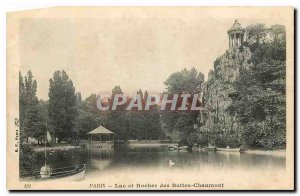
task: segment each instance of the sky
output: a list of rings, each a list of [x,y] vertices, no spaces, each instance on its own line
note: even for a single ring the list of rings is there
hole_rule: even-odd
[[[114,86],[119,85],[125,93],[132,94],[139,89],[146,90],[151,93],[159,93],[165,90],[164,81],[173,73],[185,68],[189,69],[193,67],[204,74],[206,79],[209,70],[213,68],[213,63],[216,58],[225,53],[228,48],[228,37],[227,30],[233,25],[235,18],[233,13],[227,17],[211,17],[200,12],[194,12],[190,15],[185,12],[181,15],[154,13],[147,15],[122,13],[113,17],[103,14],[91,17],[61,17],[21,18],[19,29],[19,56],[20,70],[23,75],[30,69],[38,85],[38,98],[48,100],[49,80],[55,70],[65,70],[73,82],[76,90],[85,98],[91,94],[110,93]],[[282,21],[270,17],[260,18],[237,18],[243,27],[260,22],[268,24],[280,23]]]

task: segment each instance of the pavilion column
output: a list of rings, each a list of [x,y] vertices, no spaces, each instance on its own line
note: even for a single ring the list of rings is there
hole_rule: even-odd
[[[229,48],[230,46],[230,37],[229,39]],[[228,36],[229,38],[229,33]]]
[[[233,37],[233,45],[232,46],[234,47],[236,43],[235,37]]]
[[[237,44],[236,41],[237,43],[236,34],[237,33],[234,33],[234,46],[238,45]]]

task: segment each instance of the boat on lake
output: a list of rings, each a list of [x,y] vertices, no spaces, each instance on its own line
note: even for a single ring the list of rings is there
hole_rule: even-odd
[[[212,151],[214,152],[218,149],[216,147],[212,146],[207,146],[209,147],[205,147],[206,152],[207,151]]]
[[[178,145],[169,145],[168,148],[169,151],[177,151],[178,149]]]
[[[183,152],[188,152],[188,146],[180,146],[178,149],[178,151]]]
[[[231,152],[241,152],[241,149],[239,148],[216,148],[217,151]]]
[[[27,181],[46,181],[50,180],[61,181],[66,181],[71,182],[78,181],[82,180],[85,176],[86,169],[86,165],[84,164],[80,165],[76,165],[68,167],[53,169],[52,169],[47,165],[43,166],[41,169],[41,171],[37,171],[33,172],[33,176],[24,178]]]
[[[173,145],[169,145],[168,148],[169,151],[174,151],[178,152],[176,151],[181,152],[188,152],[187,148],[188,150],[188,146],[183,146]]]
[[[217,147],[216,149],[215,145],[210,144],[209,143],[207,147],[205,147],[205,151],[209,151],[216,152],[217,151]]]

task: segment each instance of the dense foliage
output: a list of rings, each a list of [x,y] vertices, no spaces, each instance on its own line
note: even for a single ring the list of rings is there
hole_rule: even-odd
[[[198,124],[197,118],[200,111],[173,111],[167,110],[162,112],[162,119],[164,127],[169,132],[175,131],[180,133],[181,144],[191,147],[194,143],[198,143],[197,139],[199,134],[195,126]],[[167,91],[166,93],[171,95],[172,94],[200,94],[202,91],[202,85],[204,82],[204,75],[200,72],[198,72],[194,67],[190,70],[185,69],[179,72],[174,73],[167,79],[165,83]]]
[[[232,115],[236,115],[242,126],[241,136],[243,143],[247,144],[253,147],[261,147],[268,148],[285,147],[286,137],[286,89],[285,85],[286,69],[286,39],[284,26],[276,25],[269,28],[261,24],[247,27],[248,34],[249,36],[246,44],[251,50],[252,56],[249,62],[250,66],[248,68],[240,70],[240,74],[235,83],[237,97],[233,102],[230,108]]]

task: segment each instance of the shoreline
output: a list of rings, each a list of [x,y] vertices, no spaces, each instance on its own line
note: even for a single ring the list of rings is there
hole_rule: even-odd
[[[264,149],[249,149],[247,150],[239,153],[251,154],[260,155],[268,155],[273,156],[286,157],[286,149],[276,149],[272,150]],[[38,152],[46,150],[67,150],[71,149],[82,148],[82,146],[78,145],[79,146],[63,145],[61,146],[43,147],[44,146],[35,147],[32,149],[36,152]],[[164,145],[162,146],[169,145],[174,145],[177,143],[162,143],[154,142],[156,143],[140,142],[130,142],[125,145],[132,146],[147,146],[151,147],[152,146],[157,146]],[[233,151],[217,151],[215,152],[222,153],[233,153]]]
[[[66,150],[78,148],[80,148],[83,146],[55,146],[51,147],[35,147],[33,148],[35,152],[38,152],[46,150]]]
[[[282,149],[270,150],[256,149],[258,150],[254,149],[256,150],[252,149],[254,150],[249,149],[251,150],[247,150],[244,152],[243,153],[251,154],[260,155],[269,155],[273,156],[286,157],[286,149]]]

